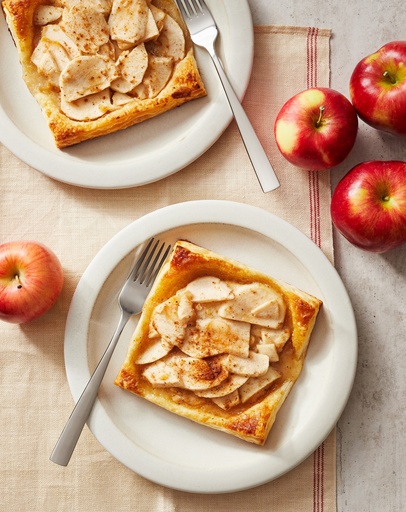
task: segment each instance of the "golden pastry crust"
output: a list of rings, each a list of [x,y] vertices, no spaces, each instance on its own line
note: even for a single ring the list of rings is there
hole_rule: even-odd
[[[194,56],[193,46],[185,24],[172,0],[153,0],[149,3],[168,15],[178,24],[183,33],[185,44],[183,58],[175,63],[169,80],[160,92],[152,97],[140,98],[135,97],[127,103],[110,108],[110,104],[103,115],[95,119],[76,120],[61,111],[61,90],[45,76],[31,60],[39,40],[41,27],[34,23],[34,17],[39,6],[54,6],[58,7],[73,4],[73,0],[3,0],[2,5],[9,28],[17,48],[25,82],[41,107],[58,148],[64,148],[91,139],[124,129],[161,114],[192,100],[206,95],[206,91],[200,76]],[[108,93],[111,97],[111,91],[107,88]],[[55,21],[48,24],[54,25]]]
[[[265,442],[279,410],[301,372],[313,328],[322,302],[318,299],[285,283],[270,277],[245,265],[185,241],[177,241],[169,261],[162,268],[145,303],[140,319],[129,347],[126,359],[116,379],[115,384],[172,412],[201,424],[236,436],[246,441],[261,445]],[[236,297],[240,290],[252,285],[259,288],[265,287],[280,304],[281,323],[272,328],[250,325],[250,359],[255,351],[259,352],[258,343],[263,348],[262,341],[257,339],[258,332],[271,334],[287,332],[287,335],[278,348],[277,360],[270,362],[266,375],[275,373],[275,377],[245,401],[241,398],[248,389],[246,385],[257,380],[252,377],[236,391],[222,398],[221,404],[208,397],[207,391],[196,391],[184,386],[156,385],[153,381],[157,378],[156,363],[145,363],[145,355],[157,341],[156,332],[151,334],[151,326],[161,329],[156,315],[171,303],[174,297],[191,297],[192,283],[202,283],[209,277],[222,286],[231,287],[233,291],[229,297]],[[217,365],[230,357],[214,350],[203,360],[209,363],[208,371],[193,375],[200,384],[206,379],[220,379],[222,370]],[[189,351],[184,339],[170,350],[169,354],[159,361],[167,361],[172,357],[184,356],[183,350]],[[221,308],[230,303],[219,299],[220,309],[214,302],[198,303],[197,309],[209,310],[212,306],[214,312],[227,316]],[[194,333],[193,318],[189,316],[187,329]],[[237,400],[232,406],[226,401],[232,397]],[[243,363],[245,358],[230,358]],[[183,315],[187,314],[187,307],[183,306]],[[240,326],[244,326],[245,322],[235,322]],[[194,296],[193,301],[204,300]],[[164,374],[163,379],[172,377]]]

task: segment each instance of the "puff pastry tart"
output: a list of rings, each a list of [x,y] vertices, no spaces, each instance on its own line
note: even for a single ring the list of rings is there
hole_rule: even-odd
[[[178,241],[168,261],[162,268],[147,299],[129,347],[126,359],[116,379],[115,384],[172,412],[201,424],[224,432],[259,445],[264,444],[278,412],[302,370],[310,338],[322,302],[315,297],[231,259],[185,241]]]
[[[17,48],[25,82],[42,109],[58,148],[66,147],[128,127],[158,115],[191,100],[205,95],[206,91],[197,67],[189,34],[173,0],[3,0],[2,5],[9,28]]]

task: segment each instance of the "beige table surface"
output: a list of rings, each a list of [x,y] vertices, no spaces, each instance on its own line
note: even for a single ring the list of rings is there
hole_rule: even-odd
[[[406,403],[406,358],[404,354],[406,331],[406,245],[385,255],[367,254],[352,247],[339,236],[335,236],[335,264],[349,292],[355,311],[359,333],[359,359],[355,384],[348,404],[338,425],[337,470],[337,496],[339,512],[399,512],[405,510],[406,496],[406,445],[405,441]],[[266,0],[249,0],[255,24],[284,24],[327,27],[332,28],[331,51],[331,86],[348,95],[348,82],[353,68],[360,59],[390,41],[406,38],[406,11],[403,1],[359,0],[355,1],[319,0],[284,0],[283,4]],[[395,159],[406,160],[406,141],[382,135],[362,123],[356,145],[349,159],[330,173],[333,187],[351,166],[366,159]]]

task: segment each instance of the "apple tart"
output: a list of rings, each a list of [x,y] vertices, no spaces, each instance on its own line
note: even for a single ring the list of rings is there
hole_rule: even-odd
[[[147,299],[127,352],[126,358],[116,379],[115,384],[178,415],[259,445],[264,445],[277,414],[301,372],[311,336],[322,301],[315,297],[238,262],[186,241],[177,241],[169,259],[161,269]]]
[[[58,148],[62,148],[123,129],[151,118],[206,94],[197,66],[189,33],[174,0],[3,0],[2,5],[9,28],[17,48],[25,82],[41,107]]]

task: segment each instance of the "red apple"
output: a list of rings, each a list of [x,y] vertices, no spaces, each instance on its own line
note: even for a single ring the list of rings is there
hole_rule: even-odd
[[[331,204],[331,213],[333,222],[338,231],[354,245],[367,251],[382,253],[390,250],[406,242],[406,162],[396,161],[370,161],[358,164],[347,173],[338,184],[333,193]]]
[[[379,50],[360,61],[355,68],[350,79],[350,98],[360,118],[365,122],[375,128],[397,134],[406,135],[406,41],[394,41],[383,46]]]
[[[53,306],[61,292],[64,279],[63,270],[60,262],[57,257],[50,249],[39,243],[31,241],[13,241],[0,245],[0,319],[13,323],[22,323],[30,321],[44,314]]]
[[[339,92],[328,88],[313,88],[302,91],[291,98],[283,105],[276,118],[274,128],[275,139],[278,147],[283,156],[294,165],[309,170],[324,170],[336,166],[345,159],[353,147],[356,138],[358,127],[358,120],[356,112],[349,100]]]

